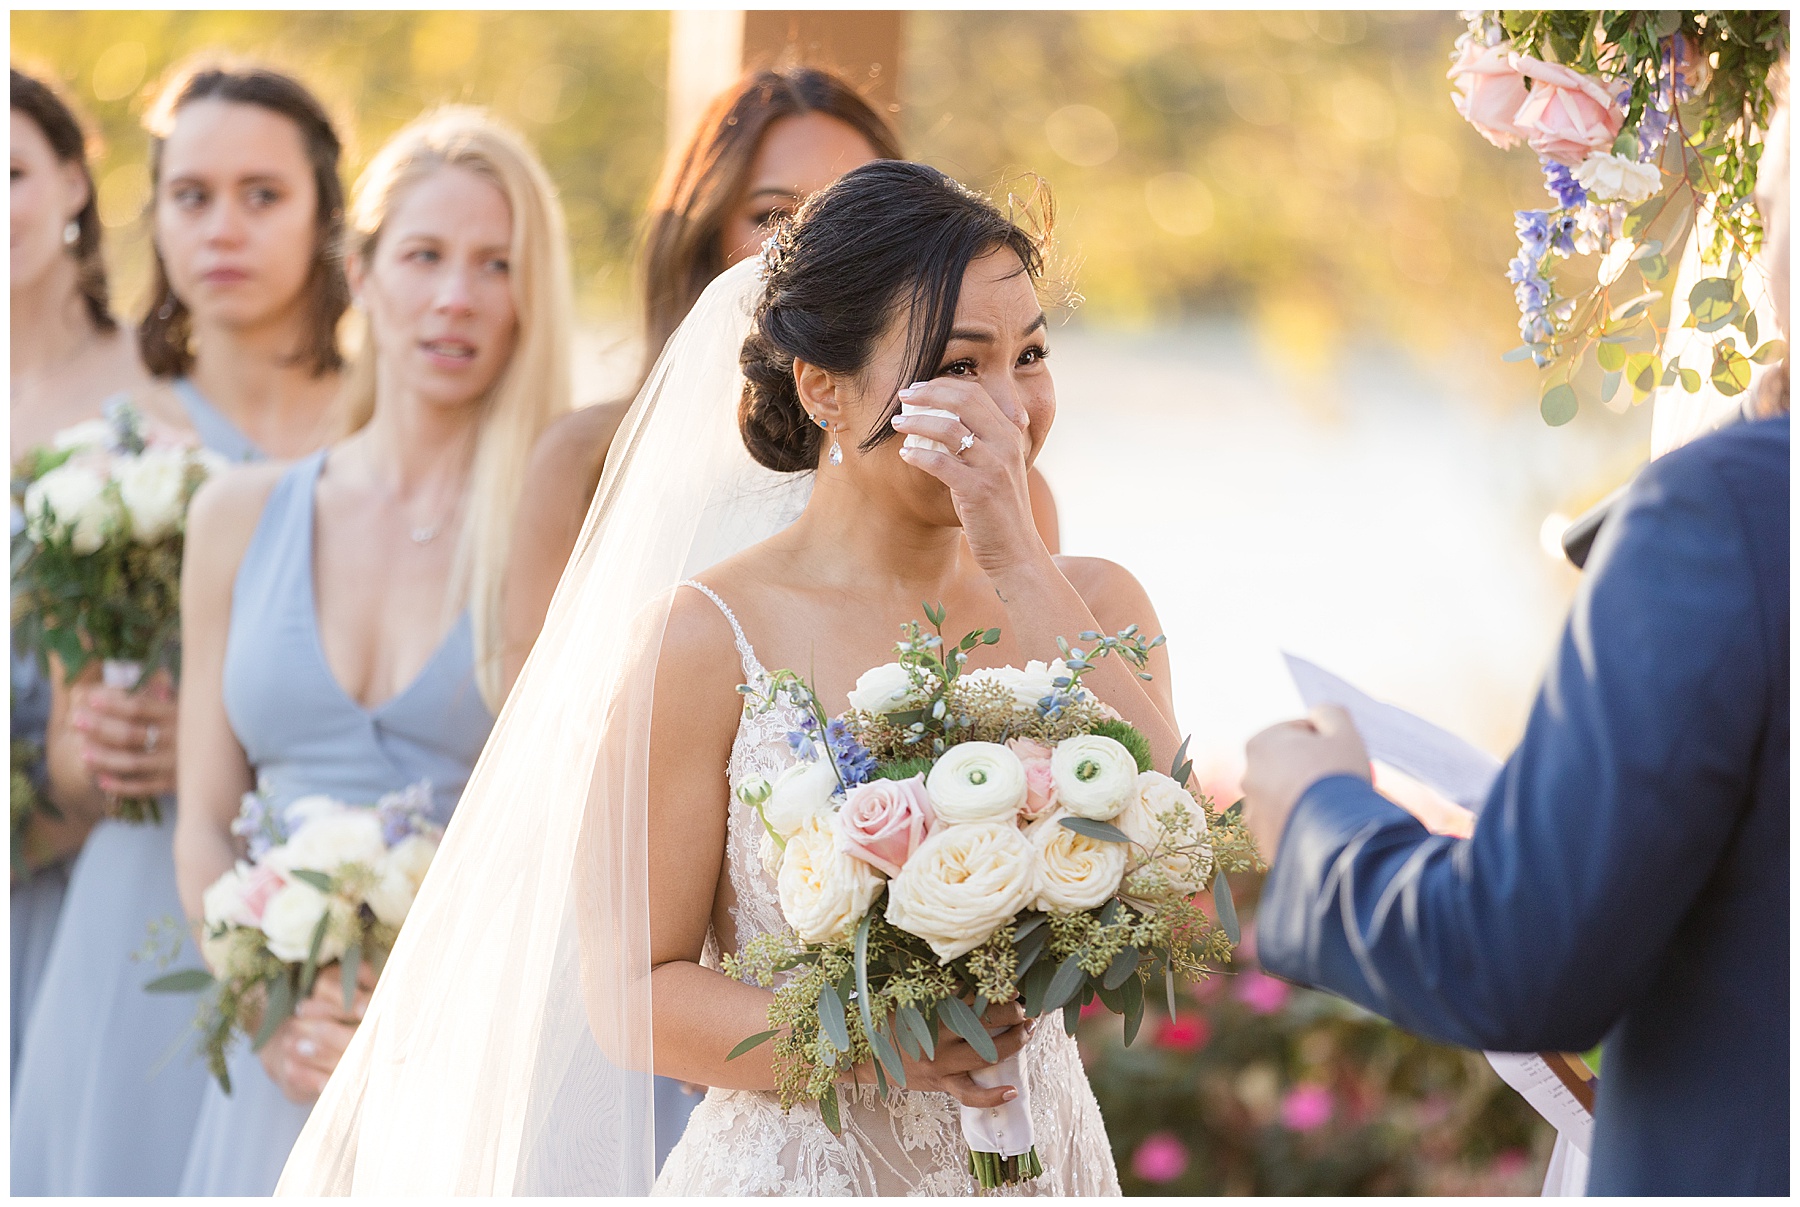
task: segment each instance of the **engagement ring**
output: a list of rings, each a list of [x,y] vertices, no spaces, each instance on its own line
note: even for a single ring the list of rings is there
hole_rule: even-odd
[[[977,439],[972,432],[966,434],[959,443],[957,453],[959,458],[971,448]]]

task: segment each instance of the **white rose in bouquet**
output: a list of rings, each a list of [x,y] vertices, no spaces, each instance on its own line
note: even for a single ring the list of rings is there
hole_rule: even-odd
[[[1635,160],[1602,151],[1597,151],[1588,155],[1573,173],[1575,180],[1598,199],[1642,202],[1662,189],[1662,174],[1656,163],[1640,163]]]
[[[1057,659],[1049,663],[1037,660],[1028,661],[1024,669],[1008,666],[997,668],[986,668],[969,673],[965,678],[972,682],[993,682],[1005,687],[1013,694],[1015,706],[1023,711],[1036,712],[1042,700],[1058,690],[1055,679],[1068,677],[1071,673],[1064,660]],[[1084,688],[1077,688],[1077,694],[1083,696],[1088,694]]]
[[[1211,850],[1201,841],[1208,831],[1204,812],[1189,792],[1169,776],[1151,770],[1138,775],[1135,794],[1113,822],[1131,841],[1127,890],[1147,867],[1176,892],[1190,893],[1203,888],[1211,877]],[[1153,860],[1150,853],[1162,848]],[[1189,848],[1183,852],[1171,848]]]
[[[1027,790],[1026,770],[1017,755],[1001,744],[971,740],[951,747],[936,761],[926,779],[926,791],[939,823],[946,824],[1010,821],[1025,802]]]
[[[1077,735],[1058,743],[1052,755],[1051,765],[1058,803],[1076,815],[1094,820],[1107,821],[1115,817],[1135,791],[1138,770],[1135,759],[1125,747],[1114,739],[1099,735]]]
[[[106,491],[107,483],[103,476],[85,465],[69,462],[49,471],[27,488],[24,503],[29,536],[41,544],[49,534],[62,528],[72,529],[71,542],[76,553],[87,555],[101,548],[109,529],[121,519],[116,504]],[[45,526],[45,508],[49,511],[50,527]]]
[[[899,663],[890,663],[867,670],[860,678],[847,697],[851,708],[878,716],[903,711],[920,706],[924,700],[907,669]]]
[[[248,865],[241,863],[226,872],[202,893],[203,920],[209,930],[230,926],[256,926],[257,920],[246,907],[244,890],[249,871]]]
[[[1026,831],[1038,858],[1037,898],[1032,908],[1045,911],[1077,912],[1097,908],[1118,891],[1127,867],[1127,852],[1125,844],[1094,839],[1061,824],[1060,818],[1067,815],[1059,811],[1038,820]]]
[[[828,816],[812,815],[788,840],[783,854],[778,883],[778,894],[784,917],[803,941],[811,943],[836,942],[848,937],[878,896],[884,882],[880,874],[866,864],[837,850],[835,831]]]
[[[304,881],[290,882],[272,897],[263,913],[262,926],[270,953],[283,961],[298,963],[305,961],[311,949],[312,939],[321,918],[325,917],[332,904],[326,895]],[[320,948],[318,963],[322,965],[341,957],[345,948],[339,928],[328,927]]]
[[[177,531],[185,513],[185,493],[189,462],[188,454],[181,448],[147,448],[139,455],[118,459],[113,470],[113,479],[117,483],[121,500],[129,516],[133,538],[141,543],[151,543]]]
[[[269,851],[265,860],[284,871],[307,869],[331,874],[343,864],[358,863],[373,868],[387,851],[380,820],[373,809],[342,807],[332,810],[320,810],[297,827],[286,843]]]
[[[840,786],[835,769],[827,755],[800,761],[782,771],[773,782],[761,808],[766,824],[784,839],[789,838],[811,818],[831,811],[834,794]]]
[[[375,865],[376,881],[367,894],[366,900],[378,919],[387,925],[399,927],[409,913],[438,844],[430,839],[417,835],[409,835],[384,854]]]
[[[107,450],[114,446],[117,434],[114,426],[108,419],[96,418],[74,424],[57,432],[52,438],[52,447],[58,451],[72,451]]]
[[[945,964],[979,945],[1036,896],[1038,858],[1025,834],[1011,821],[941,825],[916,849],[898,876],[889,882],[887,921],[925,940]]]

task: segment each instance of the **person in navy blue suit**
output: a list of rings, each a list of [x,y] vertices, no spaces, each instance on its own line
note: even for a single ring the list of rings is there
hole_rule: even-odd
[[[1505,765],[1468,841],[1433,834],[1370,786],[1367,754],[1346,713],[1331,707],[1257,735],[1248,746],[1245,817],[1273,864],[1259,905],[1258,954],[1269,972],[1342,995],[1423,1036],[1466,1047],[1508,1051],[1584,1051],[1605,1040],[1588,1192],[1596,1194],[1787,1194],[1789,1190],[1789,433],[1783,365],[1776,414],[1724,428],[1649,464],[1604,522],[1521,744]],[[1785,104],[1766,143],[1758,200],[1767,231],[1764,253],[1781,326],[1787,330],[1787,125]]]

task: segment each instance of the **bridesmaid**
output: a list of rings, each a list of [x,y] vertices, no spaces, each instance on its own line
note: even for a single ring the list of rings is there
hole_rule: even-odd
[[[15,456],[49,442],[56,432],[100,415],[102,400],[147,385],[130,333],[112,314],[101,242],[102,232],[82,128],[68,105],[48,86],[14,68],[11,73],[11,446]],[[70,864],[92,825],[65,802],[54,801],[62,818],[36,812],[26,820],[21,846],[30,871],[21,879],[15,871],[11,892],[11,1071],[16,1083],[21,1041],[36,995],[68,881]],[[42,756],[50,710],[50,689],[34,650],[21,648],[14,637],[11,670],[11,738],[40,752],[27,772],[39,794],[49,791]],[[11,511],[12,532],[18,534],[24,518],[15,505]]]
[[[229,828],[245,792],[259,787],[277,812],[311,792],[363,804],[422,780],[430,782],[437,821],[447,820],[482,748],[500,699],[499,589],[530,449],[547,424],[568,406],[571,288],[562,216],[550,179],[526,145],[479,110],[454,107],[423,116],[394,137],[364,172],[352,210],[346,266],[369,337],[345,387],[350,435],[291,466],[240,469],[204,487],[191,512],[183,587],[184,688],[176,856],[183,904],[192,920],[202,918],[202,892],[243,853]],[[345,1014],[336,964],[258,1055],[241,1046],[231,1056],[232,1095],[210,1083],[181,1182],[181,1194],[267,1195],[368,1000],[367,965],[354,1010]]]
[[[899,138],[887,119],[837,76],[812,66],[754,72],[716,99],[683,148],[669,157],[652,200],[641,268],[646,346],[640,381],[647,376],[667,340],[717,273],[759,252],[774,223],[849,170],[876,159],[901,159]],[[536,450],[515,540],[517,554],[508,580],[506,665],[509,684],[517,675],[537,635],[600,478],[606,455],[630,400],[584,407],[552,427]],[[1033,510],[1042,536],[1052,553],[1059,548],[1055,502],[1042,476],[1034,468],[1030,481]]]
[[[339,376],[335,329],[348,297],[334,254],[342,211],[338,139],[322,106],[301,84],[283,74],[252,68],[184,70],[171,81],[149,116],[155,294],[137,335],[144,362],[165,384],[140,397],[151,418],[193,429],[208,446],[234,459],[297,454],[321,441]],[[12,1191],[18,1195],[172,1194],[176,1189],[208,1076],[191,1054],[193,999],[143,992],[156,968],[137,959],[154,924],[171,923],[178,938],[181,913],[171,852],[176,817],[171,801],[159,826],[100,820],[76,863],[19,1063],[12,1108]],[[48,747],[52,796],[75,816],[102,817],[114,795],[165,793],[173,789],[177,725],[172,686],[166,679],[135,695],[84,680],[66,691],[56,668]]]

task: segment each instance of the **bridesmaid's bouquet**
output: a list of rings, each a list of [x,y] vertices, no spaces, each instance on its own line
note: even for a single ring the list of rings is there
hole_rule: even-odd
[[[92,661],[101,660],[107,685],[136,689],[160,666],[174,671],[179,630],[179,581],[187,508],[199,486],[226,463],[207,449],[147,431],[139,410],[127,403],[110,405],[105,418],[80,423],[57,434],[49,446],[33,449],[15,464],[13,491],[26,523],[12,540],[14,627],[25,647],[59,655],[71,683]],[[160,821],[160,807],[153,797],[119,800],[117,815],[130,822]]]
[[[286,808],[284,824],[258,793],[247,794],[233,831],[248,840],[250,857],[219,878],[203,895],[204,918],[201,951],[212,970],[178,970],[146,985],[151,992],[204,992],[197,1021],[208,1066],[228,1094],[231,1090],[225,1055],[239,1033],[251,1038],[252,1051],[259,1051],[313,988],[318,970],[340,961],[345,1010],[351,1009],[361,964],[366,961],[379,976],[441,840],[442,829],[429,820],[430,786],[421,783],[382,798],[375,806],[348,804],[326,796],[306,796]]]
[[[895,661],[861,675],[844,715],[827,718],[812,687],[792,670],[775,672],[766,695],[742,686],[752,712],[789,702],[804,718],[789,738],[798,760],[778,777],[741,784],[737,795],[763,822],[762,861],[775,879],[788,931],[756,937],[725,964],[729,974],[776,990],[765,1031],[736,1046],[732,1058],[773,1040],[777,1088],[784,1106],[814,1100],[834,1133],[841,1128],[836,1080],[852,1067],[871,1060],[879,1093],[906,1086],[901,1056],[931,1058],[941,1023],[992,1062],[998,1053],[981,1019],[989,1004],[1020,998],[1030,1018],[1059,1011],[1070,1035],[1083,1006],[1095,1001],[1123,1016],[1127,1044],[1142,1024],[1147,988],[1161,981],[1173,1001],[1175,978],[1200,979],[1228,960],[1237,939],[1235,912],[1223,872],[1257,866],[1253,844],[1234,814],[1189,791],[1185,744],[1168,776],[1152,769],[1148,740],[1080,684],[1097,659],[1116,654],[1140,669],[1161,638],[1145,643],[1135,625],[1112,638],[1086,632],[1054,662],[964,672],[970,651],[999,640],[999,629],[971,632],[951,649],[942,638],[943,609],[925,606],[934,634],[909,621]],[[1035,1177],[1042,1169],[1033,1145],[1028,1082],[1015,1057],[974,1075],[978,1084],[1018,1086],[1019,1097],[997,1110],[961,1110],[972,1175],[986,1189]],[[1197,902],[1209,886],[1216,902],[1217,922]]]

